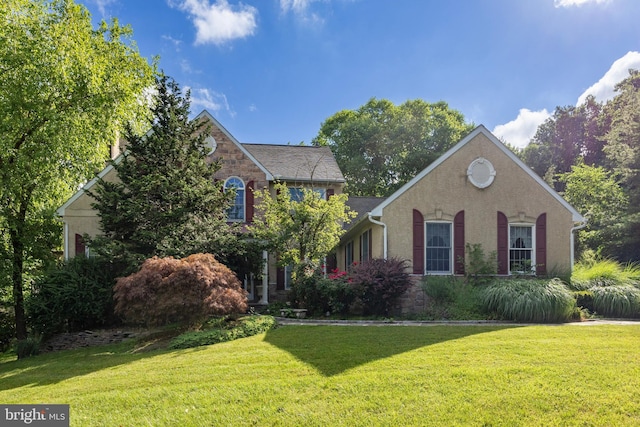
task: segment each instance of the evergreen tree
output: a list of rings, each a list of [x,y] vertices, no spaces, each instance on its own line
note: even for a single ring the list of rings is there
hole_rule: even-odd
[[[189,120],[190,97],[188,92],[183,96],[178,84],[166,76],[157,77],[155,100],[150,121],[151,129],[144,135],[136,135],[129,127],[126,131],[127,146],[122,156],[111,163],[117,172],[119,180],[115,182],[100,180],[94,192],[90,193],[97,201],[92,205],[99,213],[102,235],[89,240],[90,247],[100,255],[123,263],[123,267],[129,271],[136,269],[144,259],[154,256],[183,256],[200,252],[211,253],[223,263],[229,258],[235,258],[242,249],[232,226],[226,222],[226,212],[234,194],[223,192],[219,183],[215,183],[213,176],[220,167],[219,161],[210,161],[207,157],[208,150],[205,141],[208,131],[207,122]]]

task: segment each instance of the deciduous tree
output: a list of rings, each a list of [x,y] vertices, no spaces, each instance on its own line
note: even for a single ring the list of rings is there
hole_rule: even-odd
[[[345,189],[349,194],[359,196],[385,196],[389,195],[427,166],[468,133],[474,125],[465,123],[463,115],[459,112],[450,108],[445,102],[429,103],[422,100],[410,100],[398,106],[387,100],[373,98],[356,110],[343,110],[328,118],[323,124],[313,143],[317,145],[326,145],[330,146],[347,181]]]
[[[51,257],[53,248],[60,246],[61,228],[54,220],[54,211],[77,189],[78,185],[102,167],[120,126],[141,112],[141,93],[152,81],[153,70],[148,61],[140,56],[131,38],[131,30],[114,20],[111,24],[101,23],[98,29],[93,29],[90,16],[86,9],[70,0],[4,0],[0,5],[0,228],[1,282],[12,284],[17,338],[24,339],[27,334],[23,303],[23,289],[27,269],[38,265]]]
[[[259,241],[263,241],[269,249],[279,254],[281,265],[296,265],[303,262],[317,264],[338,244],[340,237],[343,233],[343,224],[350,221],[355,215],[346,205],[347,194],[334,195],[326,199],[318,192],[310,188],[303,189],[301,199],[292,198],[288,188],[285,183],[277,183],[274,187],[276,193],[275,197],[267,189],[255,192],[260,202],[256,205],[256,216],[251,230]]]
[[[581,164],[572,167],[570,172],[560,175],[559,181],[565,184],[564,198],[589,219],[586,228],[579,231],[578,247],[579,251],[591,249],[597,252],[603,249],[603,245],[608,246],[604,240],[607,235],[611,235],[615,226],[622,218],[627,210],[628,198],[622,188],[611,173],[600,166],[592,166]]]

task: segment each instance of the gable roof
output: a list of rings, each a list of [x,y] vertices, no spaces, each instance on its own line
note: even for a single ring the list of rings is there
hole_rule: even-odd
[[[349,196],[346,203],[350,210],[357,213],[357,215],[351,222],[344,224],[343,229],[349,230],[368,217],[368,213],[386,199],[385,197],[373,197],[353,196]]]
[[[276,180],[308,182],[314,181],[325,182],[345,182],[344,177],[329,147],[323,146],[279,145],[265,144],[241,144]]]
[[[488,130],[482,125],[478,125],[473,131],[409,181],[371,211],[372,217],[378,217],[382,216],[384,208],[394,201],[428,174],[453,155],[478,135],[482,134],[499,149],[506,155],[538,184],[542,187],[565,208],[572,214],[573,221],[577,223],[586,221],[586,219],[541,178]]]
[[[220,130],[234,145],[264,173],[268,181],[281,180],[307,182],[315,181],[322,182],[346,182],[329,147],[279,145],[247,144],[240,143],[226,128],[205,109],[193,119],[205,119]],[[99,174],[84,185],[75,193],[60,207],[56,211],[57,215],[64,216],[65,210],[115,167],[110,162]],[[116,164],[123,160],[123,152],[113,160]]]

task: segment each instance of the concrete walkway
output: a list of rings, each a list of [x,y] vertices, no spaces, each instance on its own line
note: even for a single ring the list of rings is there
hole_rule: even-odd
[[[522,323],[501,321],[481,320],[459,321],[424,321],[386,320],[344,320],[304,319],[276,317],[277,323],[282,326],[293,325],[310,325],[317,326],[321,325],[344,326],[527,326],[538,325],[533,323]],[[592,319],[580,322],[572,322],[557,324],[543,324],[547,326],[590,326],[607,324],[620,325],[636,325],[640,326],[640,320],[614,319]]]

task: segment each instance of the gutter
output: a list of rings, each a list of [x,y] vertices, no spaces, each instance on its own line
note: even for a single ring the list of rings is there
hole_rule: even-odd
[[[579,224],[575,226],[571,229],[570,250],[571,257],[570,258],[570,265],[572,270],[573,270],[575,254],[575,231],[577,231],[586,227],[588,223],[588,219],[583,219]]]
[[[368,216],[369,221],[373,223],[374,224],[379,225],[383,227],[383,258],[387,260],[388,257],[387,228],[386,224],[378,220],[374,220],[372,215],[369,211]]]

